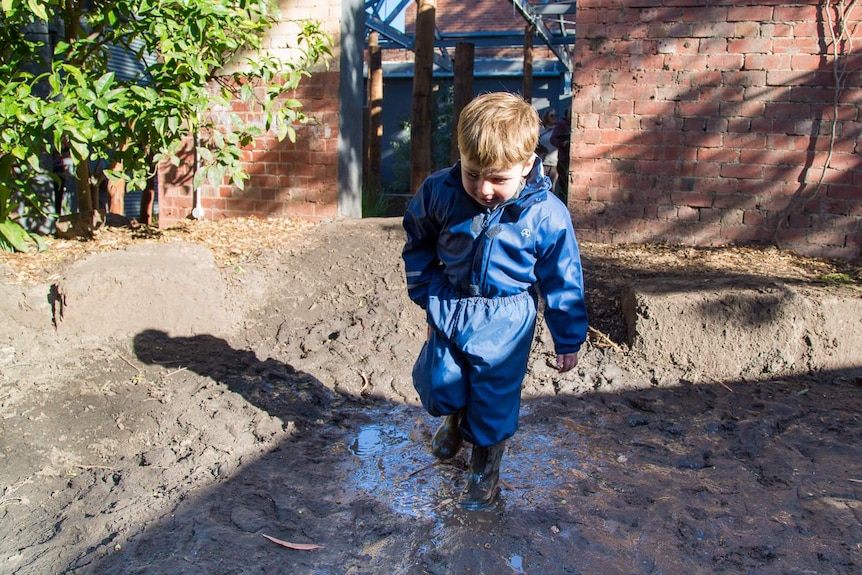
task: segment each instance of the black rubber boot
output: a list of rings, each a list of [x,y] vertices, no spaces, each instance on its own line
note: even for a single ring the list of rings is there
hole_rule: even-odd
[[[481,510],[493,503],[498,491],[500,465],[505,445],[504,441],[489,447],[474,446],[471,455],[471,466],[467,483],[459,499],[459,507],[468,510]]]
[[[452,458],[459,452],[463,439],[459,428],[462,412],[446,416],[443,422],[438,429],[432,439],[432,454],[437,458],[443,460],[447,460]]]

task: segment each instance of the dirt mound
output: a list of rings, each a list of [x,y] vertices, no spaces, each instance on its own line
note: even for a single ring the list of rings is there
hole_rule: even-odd
[[[699,373],[714,379],[749,379],[859,367],[862,341],[862,294],[848,289],[839,290],[763,277],[729,277],[705,278],[697,283],[666,278],[635,281],[623,291],[621,304],[627,321],[630,340],[638,353],[660,364],[676,366],[688,372]]]
[[[862,368],[849,351],[859,330],[847,329],[835,349],[842,362],[812,371],[811,355],[721,372],[717,366],[808,337],[811,349],[839,324],[852,323],[859,296],[851,269],[768,250],[702,250],[582,245],[592,327],[577,370],[560,376],[553,368],[548,332],[540,324],[525,386],[521,426],[504,455],[502,501],[489,513],[463,513],[453,504],[464,479],[466,452],[447,464],[435,463],[426,446],[437,422],[418,407],[409,372],[424,338],[424,318],[405,295],[400,254],[403,236],[398,219],[329,222],[309,228],[285,222],[201,223],[149,235],[107,230],[97,242],[14,258],[4,255],[0,302],[0,566],[8,573],[295,573],[299,574],[540,573],[857,573],[862,542],[862,437],[857,419],[862,405]],[[830,273],[850,278],[837,288],[823,282]],[[782,316],[775,308],[810,312]]]
[[[243,310],[227,304],[224,282],[214,263],[212,252],[204,246],[184,243],[158,244],[132,245],[117,251],[95,255],[70,266],[54,289],[54,322],[59,333],[68,338],[103,340],[107,338],[128,338],[145,329],[162,329],[177,335],[189,335],[195,333],[211,333],[224,336],[232,331]]]

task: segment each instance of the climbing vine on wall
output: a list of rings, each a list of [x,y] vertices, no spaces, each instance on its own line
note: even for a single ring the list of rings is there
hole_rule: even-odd
[[[853,46],[861,21],[853,21],[853,12],[858,6],[858,0],[825,0],[822,6],[824,36],[821,40],[824,56],[831,59],[831,69],[833,81],[832,103],[832,117],[828,132],[829,143],[826,155],[817,181],[810,193],[797,195],[785,209],[778,219],[773,241],[778,244],[778,233],[782,225],[786,224],[789,216],[797,212],[802,205],[817,198],[822,190],[833,159],[838,133],[841,103],[850,87],[849,80],[862,69],[862,65],[857,64],[858,59],[854,57]]]

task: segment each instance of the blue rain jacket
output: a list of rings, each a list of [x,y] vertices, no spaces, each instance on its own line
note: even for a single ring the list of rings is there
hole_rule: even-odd
[[[578,352],[586,337],[587,321],[580,256],[568,208],[549,190],[550,182],[542,173],[541,161],[537,160],[520,195],[490,210],[478,204],[466,193],[461,182],[460,163],[431,175],[423,184],[409,205],[403,221],[407,239],[403,252],[409,297],[426,310],[433,276],[441,273],[462,295],[492,298],[514,295],[536,287],[546,303],[545,318],[558,354]]]
[[[473,201],[461,185],[460,164],[429,176],[411,202],[402,222],[408,237],[403,252],[410,299],[426,310],[427,321],[434,328],[413,368],[414,385],[426,410],[435,417],[465,411],[460,430],[473,445],[490,446],[512,436],[517,428],[521,387],[533,341],[536,313],[536,287],[546,302],[545,317],[558,354],[577,352],[586,338],[587,322],[579,252],[567,207],[549,191],[551,181],[542,174],[542,164],[537,159],[521,194],[491,210]]]

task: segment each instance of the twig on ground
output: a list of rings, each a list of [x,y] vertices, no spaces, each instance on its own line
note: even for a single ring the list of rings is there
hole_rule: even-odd
[[[116,471],[116,468],[106,466],[92,465],[87,465],[75,464],[74,467],[85,470],[99,470],[112,471]]]
[[[3,490],[3,494],[0,498],[0,508],[13,503],[22,503],[26,501],[26,498],[22,497],[13,497],[12,495],[25,484],[32,483],[32,479],[28,478],[8,487]]]
[[[181,367],[165,375],[164,377],[170,377],[180,372],[184,371],[188,369],[188,367]]]
[[[733,389],[723,382],[709,376],[706,376],[709,380],[713,381],[712,382],[720,385],[733,394],[734,390]]]
[[[589,332],[593,334],[596,338],[602,342],[607,346],[612,348],[621,353],[623,353],[622,349],[608,336],[602,332],[592,326],[588,326]]]
[[[433,467],[437,464],[437,460],[430,463],[407,474],[395,480],[396,484],[406,480],[424,471]]]
[[[117,356],[121,359],[126,363],[135,369],[139,374],[141,373],[141,369],[132,363],[121,354],[117,353]]]
[[[3,506],[9,505],[16,502],[20,503],[25,501],[25,498],[19,497],[4,497],[0,499],[0,508],[5,507]]]
[[[360,394],[363,398],[367,396],[370,388],[372,387],[370,382],[370,378],[366,375],[364,371],[358,371],[357,373],[361,378],[363,383],[360,390]]]

